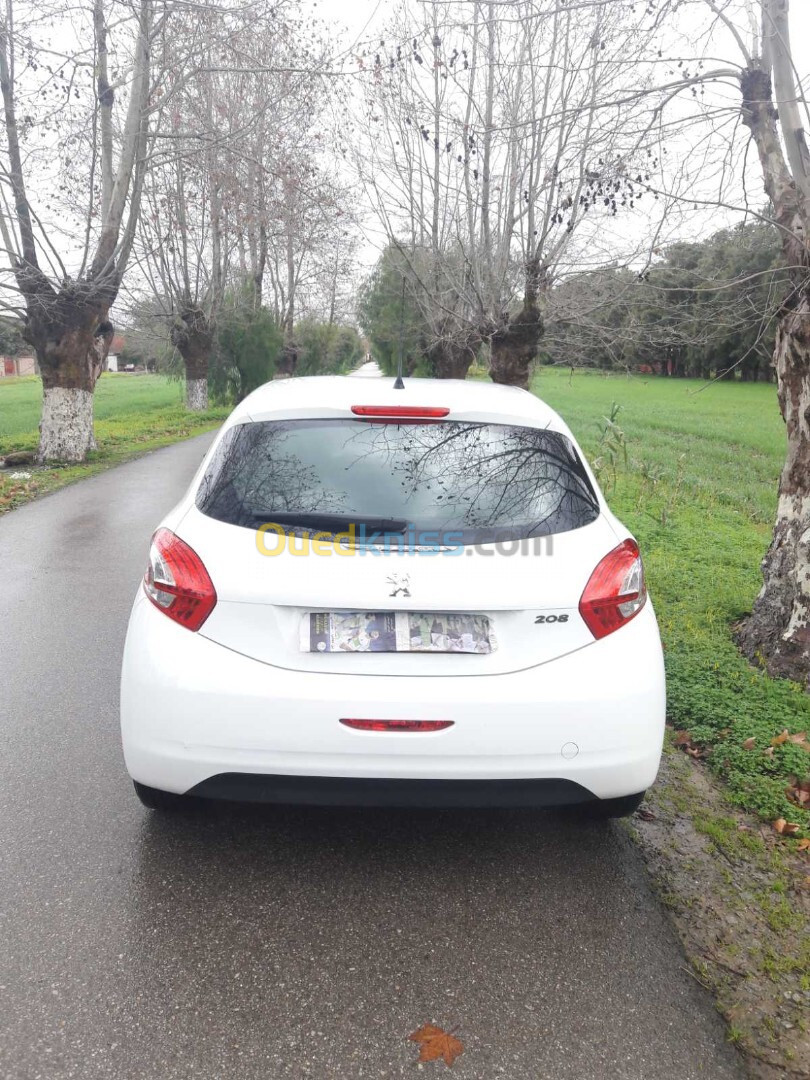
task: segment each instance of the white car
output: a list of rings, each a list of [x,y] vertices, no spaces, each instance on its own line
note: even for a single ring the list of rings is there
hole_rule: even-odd
[[[184,804],[184,796],[323,805],[525,806],[579,804],[600,817],[632,813],[658,772],[665,720],[665,680],[660,639],[637,544],[611,512],[568,426],[545,403],[523,390],[472,381],[407,380],[401,390],[389,378],[316,377],[276,381],[257,390],[237,407],[222,427],[186,495],[158,527],[130,619],[122,670],[121,717],[125,762],[143,804],[157,810]]]

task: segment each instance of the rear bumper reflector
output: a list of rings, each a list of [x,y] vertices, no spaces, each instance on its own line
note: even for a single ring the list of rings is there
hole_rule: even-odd
[[[416,720],[396,719],[392,720],[380,719],[341,718],[340,723],[354,730],[380,732],[431,732],[443,730],[453,725],[454,721],[444,720]]]

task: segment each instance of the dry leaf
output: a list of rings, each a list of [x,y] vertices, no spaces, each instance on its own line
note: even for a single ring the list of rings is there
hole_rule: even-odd
[[[763,756],[773,757],[774,751],[773,746],[769,746],[763,750]]]
[[[810,780],[799,782],[793,778],[790,785],[785,790],[785,794],[790,801],[801,807],[810,807]]]
[[[689,733],[683,730],[680,730],[675,732],[673,739],[673,743],[675,747],[685,747],[690,745],[691,741],[691,737]]]
[[[746,750],[750,750],[754,748],[756,741],[756,737],[751,737],[742,742],[742,748]]]
[[[772,823],[773,828],[778,834],[787,836],[796,834],[801,827],[800,823],[788,822],[785,818],[780,818]]]
[[[426,1062],[442,1058],[448,1066],[452,1066],[457,1057],[463,1053],[464,1047],[462,1042],[440,1028],[430,1024],[426,1024],[410,1035],[409,1039],[420,1044],[420,1054],[419,1061]]]
[[[787,729],[784,729],[779,735],[775,737],[770,740],[772,747],[780,746],[786,742],[789,738],[789,734]]]
[[[801,745],[807,741],[807,735],[806,730],[789,736],[789,741],[794,744]]]
[[[797,851],[803,851],[810,850],[810,838],[803,838],[798,841],[797,847]]]

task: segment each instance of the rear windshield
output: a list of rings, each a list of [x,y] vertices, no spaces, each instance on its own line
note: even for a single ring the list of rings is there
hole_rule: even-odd
[[[349,419],[250,422],[228,429],[208,467],[195,498],[202,513],[232,525],[253,528],[272,521],[291,533],[344,533],[351,523],[367,543],[383,543],[381,537],[407,533],[421,544],[475,544],[548,535],[578,528],[593,522],[599,513],[597,500],[573,445],[565,436],[551,431],[518,426],[460,422],[385,424]]]

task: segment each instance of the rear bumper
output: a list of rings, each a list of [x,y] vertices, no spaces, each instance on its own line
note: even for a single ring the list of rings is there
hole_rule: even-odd
[[[251,773],[222,773],[195,785],[188,794],[200,797],[235,801],[320,806],[459,808],[466,807],[496,807],[500,808],[565,806],[593,800],[593,795],[576,783],[562,779],[501,780],[424,780],[266,775]]]
[[[317,801],[315,779],[429,782],[420,793],[435,805],[449,805],[439,793],[441,785],[497,783],[484,801],[491,806],[500,781],[530,782],[525,789],[515,786],[510,797],[547,802],[562,782],[580,799],[621,797],[643,791],[655,780],[663,741],[665,698],[662,654],[654,613],[649,605],[630,624],[604,640],[539,667],[504,675],[435,677],[394,677],[300,673],[255,661],[175,625],[139,594],[132,613],[122,669],[121,720],[125,762],[134,781],[175,793],[231,788],[221,774],[260,777],[239,785],[272,795],[272,789],[290,791],[279,778],[297,778],[299,795],[292,801]],[[411,734],[352,730],[339,723],[340,717],[450,719],[454,725],[443,731]]]

